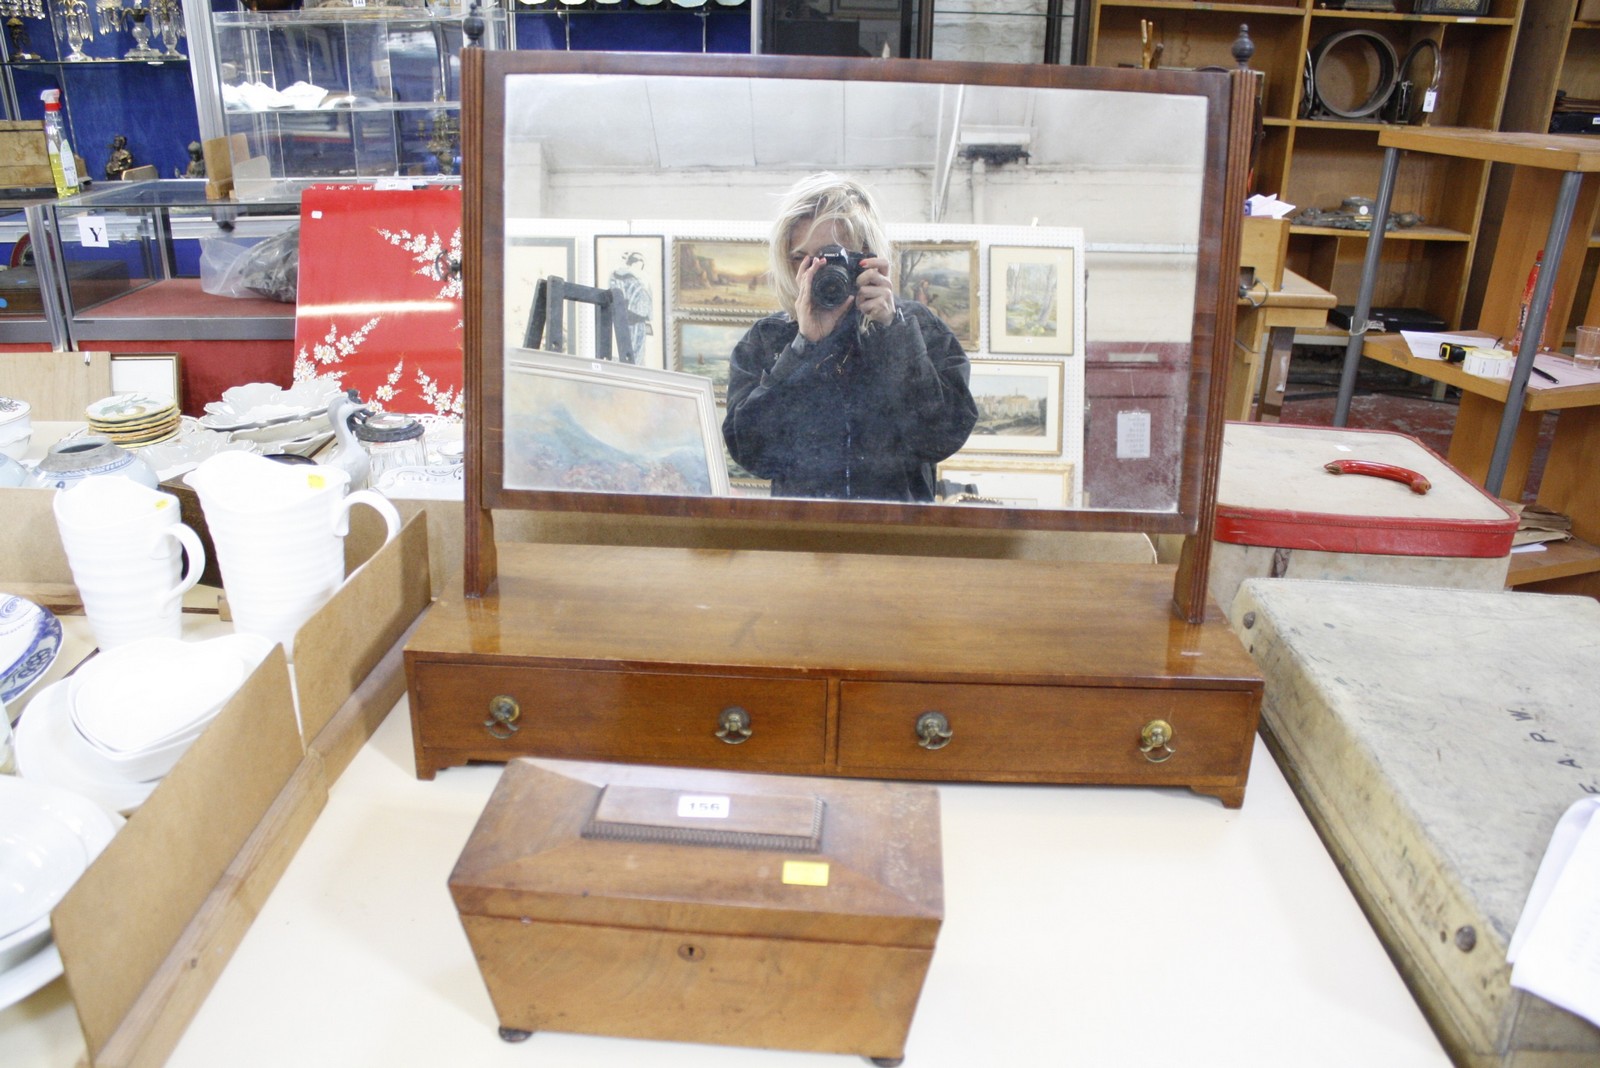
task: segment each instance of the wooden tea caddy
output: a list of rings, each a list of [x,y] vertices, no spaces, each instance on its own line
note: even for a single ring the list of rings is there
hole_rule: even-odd
[[[861,1055],[880,1065],[898,1065],[943,919],[938,796],[933,787],[521,759],[509,762],[448,882],[506,1040],[521,1041],[537,1030]]]
[[[927,62],[724,56],[592,55],[463,51],[464,155],[484,163],[465,174],[467,456],[463,596],[436,602],[406,647],[417,775],[473,760],[503,761],[521,755],[870,778],[1186,786],[1237,807],[1243,800],[1262,686],[1257,670],[1206,596],[1228,351],[1236,301],[1237,210],[1245,191],[1254,86],[1251,75]],[[505,277],[509,182],[503,178],[509,79],[564,74],[596,79],[738,78],[800,84],[813,80],[1147,94],[1151,108],[1178,97],[1200,100],[1205,117],[1189,368],[1171,511],[965,507],[731,497],[659,496],[519,488],[506,478]],[[874,531],[954,529],[1001,537],[1063,530],[1184,535],[1178,565],[1100,565],[1020,559],[949,559],[853,551],[848,534],[833,543],[848,551],[781,551],[657,544],[496,543],[496,510],[585,513],[589,519],[752,531],[755,540],[792,527]]]

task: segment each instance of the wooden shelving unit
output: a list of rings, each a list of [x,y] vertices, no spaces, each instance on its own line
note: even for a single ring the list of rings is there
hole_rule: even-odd
[[[1559,92],[1578,99],[1600,100],[1600,20],[1578,18],[1584,0],[1547,0],[1527,7],[1516,46],[1514,65],[1517,75],[1508,86],[1500,129],[1521,132],[1548,132]],[[1545,338],[1553,345],[1562,346],[1575,324],[1600,321],[1600,236],[1591,236],[1581,274],[1572,282],[1577,291],[1568,313],[1549,325]],[[1485,247],[1496,248],[1499,243],[1502,210],[1510,197],[1510,170],[1497,167],[1491,179],[1482,236]],[[1480,256],[1474,271],[1469,295],[1475,300],[1485,294],[1492,257]],[[1593,135],[1600,139],[1600,125],[1595,125]]]
[[[1493,0],[1486,16],[1468,17],[1334,10],[1314,6],[1313,0],[1263,0],[1253,3],[1193,3],[1188,0],[1096,0],[1090,26],[1089,63],[1106,66],[1140,65],[1142,21],[1154,23],[1162,67],[1232,66],[1231,46],[1244,23],[1256,47],[1251,67],[1264,73],[1263,110],[1266,133],[1255,172],[1255,188],[1304,208],[1335,209],[1347,196],[1376,197],[1383,156],[1376,139],[1385,122],[1318,118],[1303,115],[1307,53],[1331,34],[1357,28],[1383,36],[1401,57],[1424,36],[1438,43],[1444,67],[1435,110],[1424,118],[1427,125],[1498,129],[1525,0]],[[1466,324],[1468,285],[1489,176],[1487,162],[1416,154],[1402,162],[1392,211],[1421,215],[1421,225],[1387,233],[1374,304],[1422,308],[1443,318],[1452,329]],[[1314,284],[1334,292],[1341,304],[1354,304],[1366,251],[1367,233],[1321,226],[1294,226],[1287,265]],[[1358,92],[1370,76],[1355,49],[1338,49],[1327,60],[1342,65],[1338,74]]]

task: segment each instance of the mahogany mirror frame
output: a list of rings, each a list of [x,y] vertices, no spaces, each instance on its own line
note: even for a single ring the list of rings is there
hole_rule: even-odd
[[[462,51],[462,98],[465,403],[464,593],[473,599],[491,593],[498,578],[492,509],[521,509],[710,519],[1024,530],[1135,532],[1186,536],[1173,596],[1174,615],[1189,622],[1203,621],[1223,423],[1221,416],[1236,315],[1239,215],[1224,206],[1242,205],[1246,191],[1255,77],[1245,72],[1140,70],[1092,67],[810,57],[484,50],[471,47]],[[597,74],[853,80],[1120,91],[1198,97],[1205,101],[1204,166],[1190,363],[1176,509],[1170,513],[1084,509],[986,509],[879,502],[600,493],[506,488],[504,484],[504,292],[499,282],[503,260],[505,93],[508,77],[533,74]]]

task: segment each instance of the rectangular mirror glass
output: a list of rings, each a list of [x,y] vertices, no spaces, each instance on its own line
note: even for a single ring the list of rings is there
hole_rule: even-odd
[[[1234,276],[1218,267],[1228,78],[1218,74],[877,61],[486,53],[481,115],[483,174],[467,173],[468,194],[482,205],[475,330],[480,338],[483,504],[659,515],[1190,532],[1197,511],[1218,295]],[[852,222],[779,226],[775,221],[796,184],[828,185],[836,179],[867,190],[882,226],[869,249]],[[774,275],[832,236],[877,261],[839,263],[845,312],[827,321],[812,272],[785,287]],[[797,344],[802,326],[833,331]]]

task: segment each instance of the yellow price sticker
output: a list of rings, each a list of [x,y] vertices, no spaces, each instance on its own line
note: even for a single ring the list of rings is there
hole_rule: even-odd
[[[309,488],[316,489],[323,489],[327,485],[325,476],[318,474],[311,474],[307,476],[307,481]]]
[[[789,860],[783,863],[781,880],[784,884],[823,887],[829,884],[829,864],[825,862]]]

